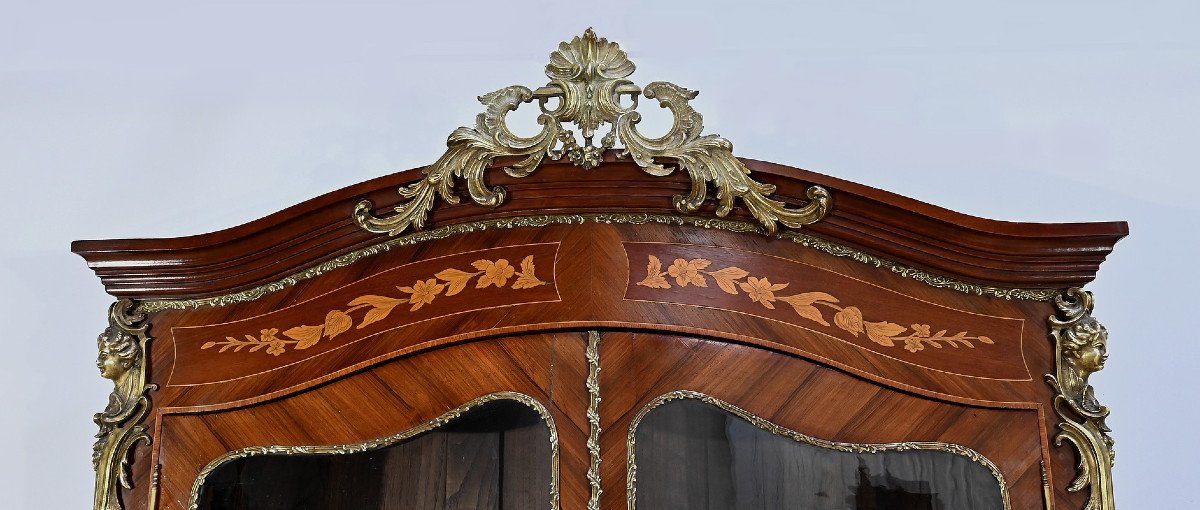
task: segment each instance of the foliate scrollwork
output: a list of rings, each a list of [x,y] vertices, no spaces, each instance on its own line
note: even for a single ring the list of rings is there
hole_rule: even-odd
[[[601,402],[600,385],[600,335],[598,331],[588,331],[588,342],[585,354],[588,366],[588,376],[586,380],[586,385],[589,395],[589,404],[586,414],[589,425],[589,436],[586,444],[589,452],[589,468],[587,472],[587,477],[591,491],[587,510],[599,510],[602,495],[601,480],[601,466],[602,458],[600,448],[601,425],[599,407]]]
[[[539,121],[543,126],[542,132],[530,138],[519,137],[511,132],[505,122],[505,115],[533,97],[533,91],[521,86],[511,86],[482,96],[478,99],[488,107],[485,112],[477,115],[475,128],[461,127],[453,132],[447,141],[449,150],[432,165],[423,170],[425,177],[416,183],[399,189],[399,194],[408,201],[394,209],[398,214],[382,219],[371,214],[372,204],[369,200],[357,204],[353,217],[357,224],[373,232],[400,233],[411,226],[414,230],[421,230],[437,196],[448,203],[457,204],[460,198],[453,191],[456,177],[464,179],[472,200],[481,206],[492,207],[500,205],[505,200],[505,191],[499,187],[489,189],[484,180],[484,171],[495,158],[503,156],[525,158],[514,165],[504,169],[510,176],[519,177],[528,175],[537,167],[556,140],[560,126],[554,118],[546,114],[540,116]]]
[[[649,175],[668,176],[677,167],[687,172],[692,181],[689,195],[675,197],[674,208],[685,213],[696,212],[707,198],[709,185],[716,187],[719,218],[728,216],[738,198],[768,233],[775,233],[780,223],[793,229],[819,221],[830,209],[831,197],[826,189],[814,185],[805,192],[809,202],[798,209],[788,208],[784,202],[769,198],[776,187],[750,178],[750,170],[732,154],[732,143],[716,135],[702,135],[703,117],[688,104],[698,93],[667,82],[651,82],[643,90],[627,79],[636,68],[619,46],[587,30],[584,35],[560,44],[545,69],[550,83],[535,90],[515,85],[478,98],[488,109],[477,117],[475,128],[460,127],[447,139],[448,151],[424,172],[424,179],[398,190],[405,202],[395,208],[395,215],[380,217],[372,214],[373,203],[365,200],[357,204],[352,219],[367,231],[396,235],[408,229],[421,230],[437,197],[453,205],[460,200],[453,190],[456,178],[463,178],[472,201],[483,206],[496,207],[506,199],[503,188],[489,188],[484,179],[485,170],[498,157],[524,158],[503,170],[514,178],[530,175],[546,157],[556,161],[564,158],[587,170],[601,165],[604,151],[622,145],[621,157],[629,157]],[[664,135],[653,139],[643,135],[635,127],[642,117],[636,110],[639,95],[657,100],[675,116],[672,128]],[[534,99],[539,102],[542,131],[529,139],[515,136],[505,125],[505,114]],[[582,142],[562,125],[571,122],[580,130]],[[606,123],[612,127],[596,144],[595,135]]]
[[[129,470],[129,454],[140,441],[149,444],[151,439],[146,426],[140,423],[149,411],[150,405],[148,394],[156,385],[146,383],[146,351],[150,338],[145,314],[138,311],[132,301],[123,299],[114,303],[109,309],[109,325],[99,337],[97,365],[103,377],[113,381],[114,387],[105,409],[93,417],[99,428],[93,450],[93,464],[97,474],[94,502],[94,507],[99,510],[120,510],[119,487],[132,488]]]
[[[1088,380],[1091,374],[1103,369],[1107,356],[1107,330],[1091,315],[1094,305],[1092,293],[1073,287],[1054,300],[1058,314],[1049,318],[1051,333],[1056,343],[1056,374],[1046,374],[1046,380],[1055,389],[1054,407],[1061,420],[1055,442],[1059,446],[1066,442],[1072,443],[1079,455],[1078,475],[1067,488],[1073,492],[1089,488],[1090,494],[1085,510],[1112,510],[1115,506],[1111,471],[1115,458],[1114,442],[1108,434],[1111,430],[1104,424],[1110,410],[1099,403]]]

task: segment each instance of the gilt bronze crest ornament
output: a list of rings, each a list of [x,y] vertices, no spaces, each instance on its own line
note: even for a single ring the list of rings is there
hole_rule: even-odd
[[[455,205],[460,199],[453,189],[456,178],[464,179],[471,200],[484,207],[496,207],[505,201],[506,193],[502,187],[489,188],[485,181],[485,172],[496,158],[521,158],[502,170],[513,178],[531,175],[545,159],[558,160],[565,158],[585,170],[601,166],[603,151],[622,145],[621,157],[629,157],[650,176],[669,176],[678,168],[688,173],[692,184],[688,195],[674,197],[674,208],[685,214],[697,212],[706,199],[710,182],[716,188],[717,216],[726,218],[739,200],[768,233],[776,233],[779,224],[796,229],[823,219],[832,204],[828,190],[816,185],[807,189],[808,203],[799,208],[789,208],[781,201],[770,198],[776,187],[750,178],[750,170],[733,155],[731,142],[715,134],[702,135],[703,117],[688,104],[698,93],[666,81],[652,82],[641,88],[628,79],[636,67],[617,43],[599,37],[589,28],[583,35],[562,43],[551,55],[545,71],[551,82],[535,90],[516,84],[478,97],[487,109],[476,117],[475,127],[460,127],[449,136],[446,153],[424,170],[424,179],[398,190],[406,202],[396,207],[393,216],[375,216],[372,201],[358,202],[353,214],[354,222],[370,232],[395,234],[422,229],[437,198]],[[662,137],[649,137],[639,132],[638,96],[654,99],[673,113],[674,123]],[[541,132],[529,138],[514,135],[506,125],[505,114],[537,99]],[[579,129],[582,140],[564,125],[571,122]],[[596,142],[595,137],[606,124],[610,129]]]

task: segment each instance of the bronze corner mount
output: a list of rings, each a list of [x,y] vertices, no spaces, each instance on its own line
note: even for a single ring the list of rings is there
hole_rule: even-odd
[[[123,508],[119,496],[119,487],[133,489],[129,471],[129,457],[134,447],[141,442],[150,444],[152,439],[146,426],[140,423],[150,410],[149,392],[158,389],[156,385],[147,383],[147,348],[151,339],[146,315],[132,300],[122,299],[112,304],[109,310],[109,325],[97,339],[98,352],[97,365],[103,378],[113,380],[114,388],[104,410],[93,417],[99,428],[93,450],[93,463],[96,474],[94,508],[98,510],[119,510]]]
[[[1079,455],[1078,474],[1067,489],[1073,492],[1089,489],[1090,493],[1085,510],[1111,510],[1115,508],[1112,474],[1115,454],[1114,441],[1107,433],[1111,431],[1104,421],[1111,411],[1098,401],[1088,380],[1092,373],[1102,370],[1107,359],[1107,329],[1093,317],[1094,299],[1091,292],[1072,287],[1055,299],[1057,314],[1048,318],[1056,347],[1056,374],[1048,374],[1044,377],[1056,392],[1052,406],[1060,418],[1055,444],[1060,446],[1065,442],[1071,443]]]
[[[817,222],[827,214],[832,204],[830,193],[820,185],[807,188],[807,203],[799,208],[788,208],[784,202],[770,198],[776,187],[750,178],[750,170],[732,154],[732,142],[715,134],[702,135],[703,117],[688,104],[699,93],[665,81],[652,82],[641,88],[628,79],[636,67],[617,43],[598,37],[589,27],[583,35],[559,44],[545,70],[550,83],[534,90],[516,84],[478,97],[487,109],[476,117],[475,127],[460,127],[448,137],[448,149],[435,163],[424,169],[422,180],[398,189],[404,200],[390,216],[375,216],[371,200],[358,202],[351,218],[369,232],[397,235],[409,229],[422,230],[436,198],[455,205],[461,199],[453,190],[456,178],[464,179],[471,200],[480,206],[495,207],[503,203],[507,195],[503,187],[489,187],[483,177],[496,157],[517,158],[518,162],[502,170],[513,178],[531,175],[545,159],[565,159],[586,170],[601,165],[604,151],[621,145],[620,156],[631,158],[643,171],[654,176],[667,176],[678,168],[687,172],[692,184],[687,196],[674,196],[674,208],[685,214],[695,213],[707,199],[710,182],[716,189],[717,217],[727,217],[738,199],[770,234],[776,233],[779,223],[794,229]],[[642,117],[637,111],[639,96],[657,100],[660,106],[672,111],[673,126],[662,137],[646,137],[636,127]],[[506,125],[505,116],[523,104],[538,100],[542,131],[529,138],[514,135]],[[582,135],[582,143],[574,132],[562,126],[572,122]],[[595,136],[605,124],[609,129],[596,143]]]

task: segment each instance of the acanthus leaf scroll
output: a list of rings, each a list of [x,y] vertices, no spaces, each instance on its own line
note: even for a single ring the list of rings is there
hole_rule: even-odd
[[[710,184],[716,189],[717,217],[727,217],[740,201],[768,233],[774,234],[780,224],[794,229],[817,222],[827,214],[833,202],[827,189],[813,185],[806,190],[807,203],[797,209],[771,197],[776,187],[752,179],[748,168],[733,155],[730,141],[714,134],[703,135],[703,118],[689,103],[698,93],[668,82],[652,82],[642,89],[627,79],[636,67],[617,43],[599,37],[589,28],[583,35],[562,43],[551,55],[545,71],[551,82],[535,90],[513,85],[479,97],[486,111],[478,115],[474,128],[463,127],[454,131],[447,141],[448,150],[434,164],[424,169],[422,180],[398,189],[404,202],[394,208],[395,214],[376,217],[372,201],[358,202],[351,218],[366,231],[394,235],[423,228],[437,198],[454,205],[460,201],[454,190],[456,179],[463,179],[472,202],[485,207],[497,207],[507,198],[503,188],[487,186],[485,173],[496,158],[518,158],[518,162],[503,169],[510,177],[530,176],[545,159],[567,159],[575,165],[590,170],[602,164],[603,152],[622,144],[621,157],[628,157],[651,176],[667,176],[679,168],[686,172],[692,181],[688,195],[674,197],[674,208],[687,215],[698,211],[708,196]],[[665,135],[651,139],[635,128],[642,117],[637,111],[639,95],[656,100],[673,114],[673,125]],[[529,138],[514,136],[505,123],[506,114],[536,99],[539,103],[541,132]],[[612,127],[597,143],[593,138],[606,124]],[[581,132],[582,144],[573,131],[562,126],[572,122]],[[559,102],[552,109],[550,100]]]

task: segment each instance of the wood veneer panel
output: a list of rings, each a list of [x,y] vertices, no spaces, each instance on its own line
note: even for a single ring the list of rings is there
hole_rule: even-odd
[[[752,343],[830,364],[899,389],[981,405],[1028,407],[1042,401],[1048,389],[1041,379],[1054,362],[1044,320],[1052,311],[1049,304],[988,298],[938,289],[852,261],[754,236],[660,225],[605,225],[590,224],[504,231],[488,231],[401,248],[242,305],[155,313],[152,379],[162,387],[155,400],[163,406],[207,410],[281,396],[387,359],[477,338],[549,329],[619,327],[695,333],[736,342]],[[723,294],[709,276],[707,289],[673,283],[671,289],[648,289],[637,284],[646,274],[646,253],[663,256],[664,271],[675,255],[687,259],[707,257],[720,266],[736,264],[752,276],[790,283],[779,295],[813,292],[835,293],[840,307],[859,306],[867,321],[888,321],[911,333],[914,321],[929,324],[933,333],[940,329],[989,336],[994,343],[924,348],[910,353],[900,339],[887,346],[834,325],[834,308],[821,309],[823,324],[803,317],[779,300],[769,309],[739,289],[737,295]],[[204,345],[273,329],[281,336],[292,327],[320,325],[331,311],[345,309],[354,296],[374,294],[405,298],[395,287],[409,285],[443,268],[471,269],[472,260],[505,258],[515,265],[523,254],[533,254],[538,277],[547,284],[525,289],[467,286],[459,295],[438,297],[414,312],[409,305],[397,306],[387,318],[360,329],[364,310],[354,311],[354,327],[303,351],[292,346],[278,356],[261,350],[225,351]],[[741,243],[739,249],[718,248]]]

